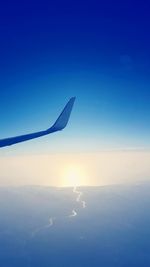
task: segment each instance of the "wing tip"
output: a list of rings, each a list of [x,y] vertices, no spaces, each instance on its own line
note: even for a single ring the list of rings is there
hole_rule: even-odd
[[[67,125],[72,111],[73,107],[76,97],[74,96],[75,97],[71,97],[69,101],[67,103],[57,120],[56,120],[54,124],[51,128],[47,129],[48,132],[51,132],[63,130]]]
[[[69,99],[75,101],[76,97],[77,96],[74,96]]]
[[[75,95],[74,97],[71,97],[67,104],[71,102],[72,103],[72,107],[76,99]]]

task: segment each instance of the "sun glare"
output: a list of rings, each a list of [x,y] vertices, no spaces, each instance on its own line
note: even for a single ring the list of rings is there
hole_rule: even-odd
[[[87,176],[84,170],[79,166],[68,166],[70,167],[66,167],[63,174],[62,179],[62,185],[60,186],[67,187],[72,187],[86,185],[87,183]]]

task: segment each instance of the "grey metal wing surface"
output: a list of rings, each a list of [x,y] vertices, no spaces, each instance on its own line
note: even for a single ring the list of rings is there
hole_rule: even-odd
[[[60,115],[56,121],[53,125],[53,126],[49,128],[46,130],[41,131],[32,133],[8,138],[2,139],[0,139],[0,147],[3,147],[13,145],[22,142],[26,141],[40,137],[47,135],[51,133],[52,133],[63,130],[66,127],[70,117],[73,106],[75,101],[75,97],[72,97],[66,105]]]

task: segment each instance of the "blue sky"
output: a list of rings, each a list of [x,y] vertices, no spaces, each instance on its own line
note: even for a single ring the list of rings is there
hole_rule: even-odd
[[[72,151],[96,151],[100,149],[125,148],[149,148],[150,144],[149,136],[150,132],[149,120],[150,114],[150,81],[149,74],[150,66],[149,7],[147,2],[123,1],[119,3],[110,0],[99,3],[94,1],[44,1],[32,1],[10,2],[1,3],[0,18],[0,29],[1,35],[0,48],[1,52],[0,69],[1,88],[0,92],[1,100],[0,110],[1,132],[1,138],[47,128],[54,121],[68,99],[72,96],[77,96],[76,103],[69,126],[63,133],[30,142],[14,147],[16,151]]]

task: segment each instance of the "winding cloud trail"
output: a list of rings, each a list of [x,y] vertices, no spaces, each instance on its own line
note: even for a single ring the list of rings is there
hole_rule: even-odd
[[[33,231],[32,230],[31,237],[32,238],[33,238],[40,232],[53,226],[54,224],[54,220],[57,218],[51,217],[49,219],[49,223],[43,226],[39,227]],[[83,192],[78,190],[77,189],[76,185],[74,188],[73,186],[73,193],[77,195],[76,198],[76,202],[80,203],[81,204],[81,208],[83,209],[86,208],[86,203],[83,199],[82,201]],[[78,213],[77,209],[73,209],[71,213],[68,217],[75,217],[79,214]]]
[[[53,226],[55,218],[51,217],[49,219],[49,223],[43,226],[38,228],[32,232],[31,237],[34,238],[37,234],[45,229],[47,229]]]
[[[76,185],[73,189],[73,193],[77,194],[76,201],[77,202],[81,203],[83,209],[86,208],[86,202],[83,200],[82,199],[83,192],[82,191],[78,191]],[[68,216],[70,217],[74,217],[78,215],[77,211],[74,209],[73,208],[71,215]]]
[[[82,191],[78,191],[76,186],[75,188],[74,186],[73,191],[73,192],[77,194],[76,202],[77,200],[77,202],[81,202],[82,206],[82,208],[86,208],[86,202],[85,201],[81,199],[83,194],[83,192]]]
[[[73,214],[69,215],[69,217],[73,217],[77,216],[77,213],[73,208],[72,213]]]

